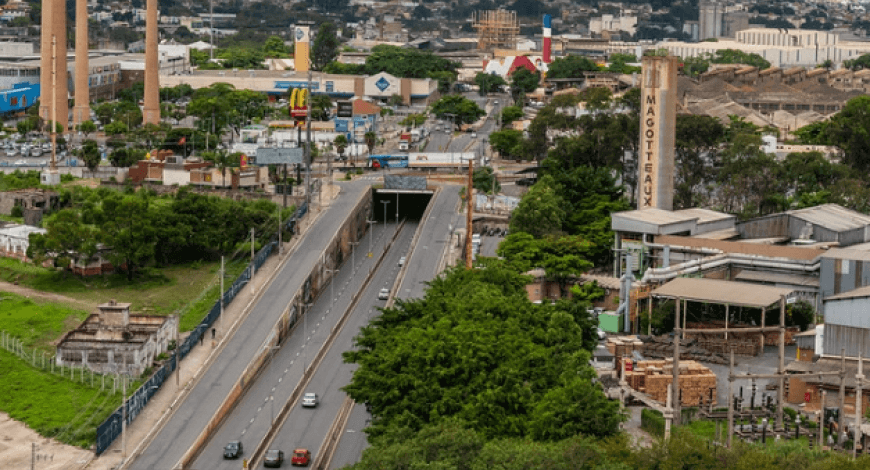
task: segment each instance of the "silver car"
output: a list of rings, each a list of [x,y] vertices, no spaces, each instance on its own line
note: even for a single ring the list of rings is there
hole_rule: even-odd
[[[315,407],[318,405],[319,401],[318,397],[316,393],[304,393],[302,400],[302,407]]]
[[[381,300],[387,300],[389,299],[390,291],[388,288],[384,288],[379,291],[378,298]]]

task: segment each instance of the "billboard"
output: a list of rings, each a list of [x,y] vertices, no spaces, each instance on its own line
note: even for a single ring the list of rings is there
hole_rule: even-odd
[[[272,164],[301,164],[304,160],[304,148],[283,148],[261,147],[257,149],[256,158],[256,164],[260,166]]]
[[[337,104],[337,116],[341,118],[349,118],[353,117],[353,103],[350,101],[338,101]]]
[[[297,119],[305,119],[307,116],[308,107],[307,109],[309,92],[306,88],[294,88],[291,93],[288,106],[291,117]]]

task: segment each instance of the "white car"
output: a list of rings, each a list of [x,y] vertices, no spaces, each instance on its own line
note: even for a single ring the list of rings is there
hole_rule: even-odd
[[[379,291],[378,298],[381,300],[388,300],[390,294],[390,290],[387,288],[383,288]]]
[[[399,261],[398,264],[399,267],[405,266],[404,265],[406,261],[406,257],[404,256],[402,256]]]
[[[302,399],[302,407],[315,407],[319,404],[319,400],[317,394],[308,392],[310,393],[305,393]]]
[[[476,138],[477,136],[476,132],[472,132],[471,134],[471,138]]]

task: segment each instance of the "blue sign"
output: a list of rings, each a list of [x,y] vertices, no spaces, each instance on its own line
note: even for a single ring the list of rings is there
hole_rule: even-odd
[[[335,131],[338,132],[348,132],[349,129],[348,124],[349,124],[348,120],[344,119],[336,119],[334,120],[335,126]]]
[[[382,92],[386,90],[390,85],[390,82],[383,77],[381,77],[375,84],[376,87]]]
[[[274,81],[274,89],[286,89],[299,88],[304,89],[308,87],[308,81]],[[311,90],[319,90],[319,82],[311,82]]]

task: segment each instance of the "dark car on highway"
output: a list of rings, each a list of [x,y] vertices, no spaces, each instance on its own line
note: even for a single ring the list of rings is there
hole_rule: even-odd
[[[242,443],[238,441],[232,441],[227,444],[224,448],[224,455],[223,453],[225,459],[235,459],[239,458],[242,453]]]
[[[284,459],[284,455],[283,451],[275,449],[271,449],[266,451],[264,459],[264,467],[280,467],[283,463]]]

